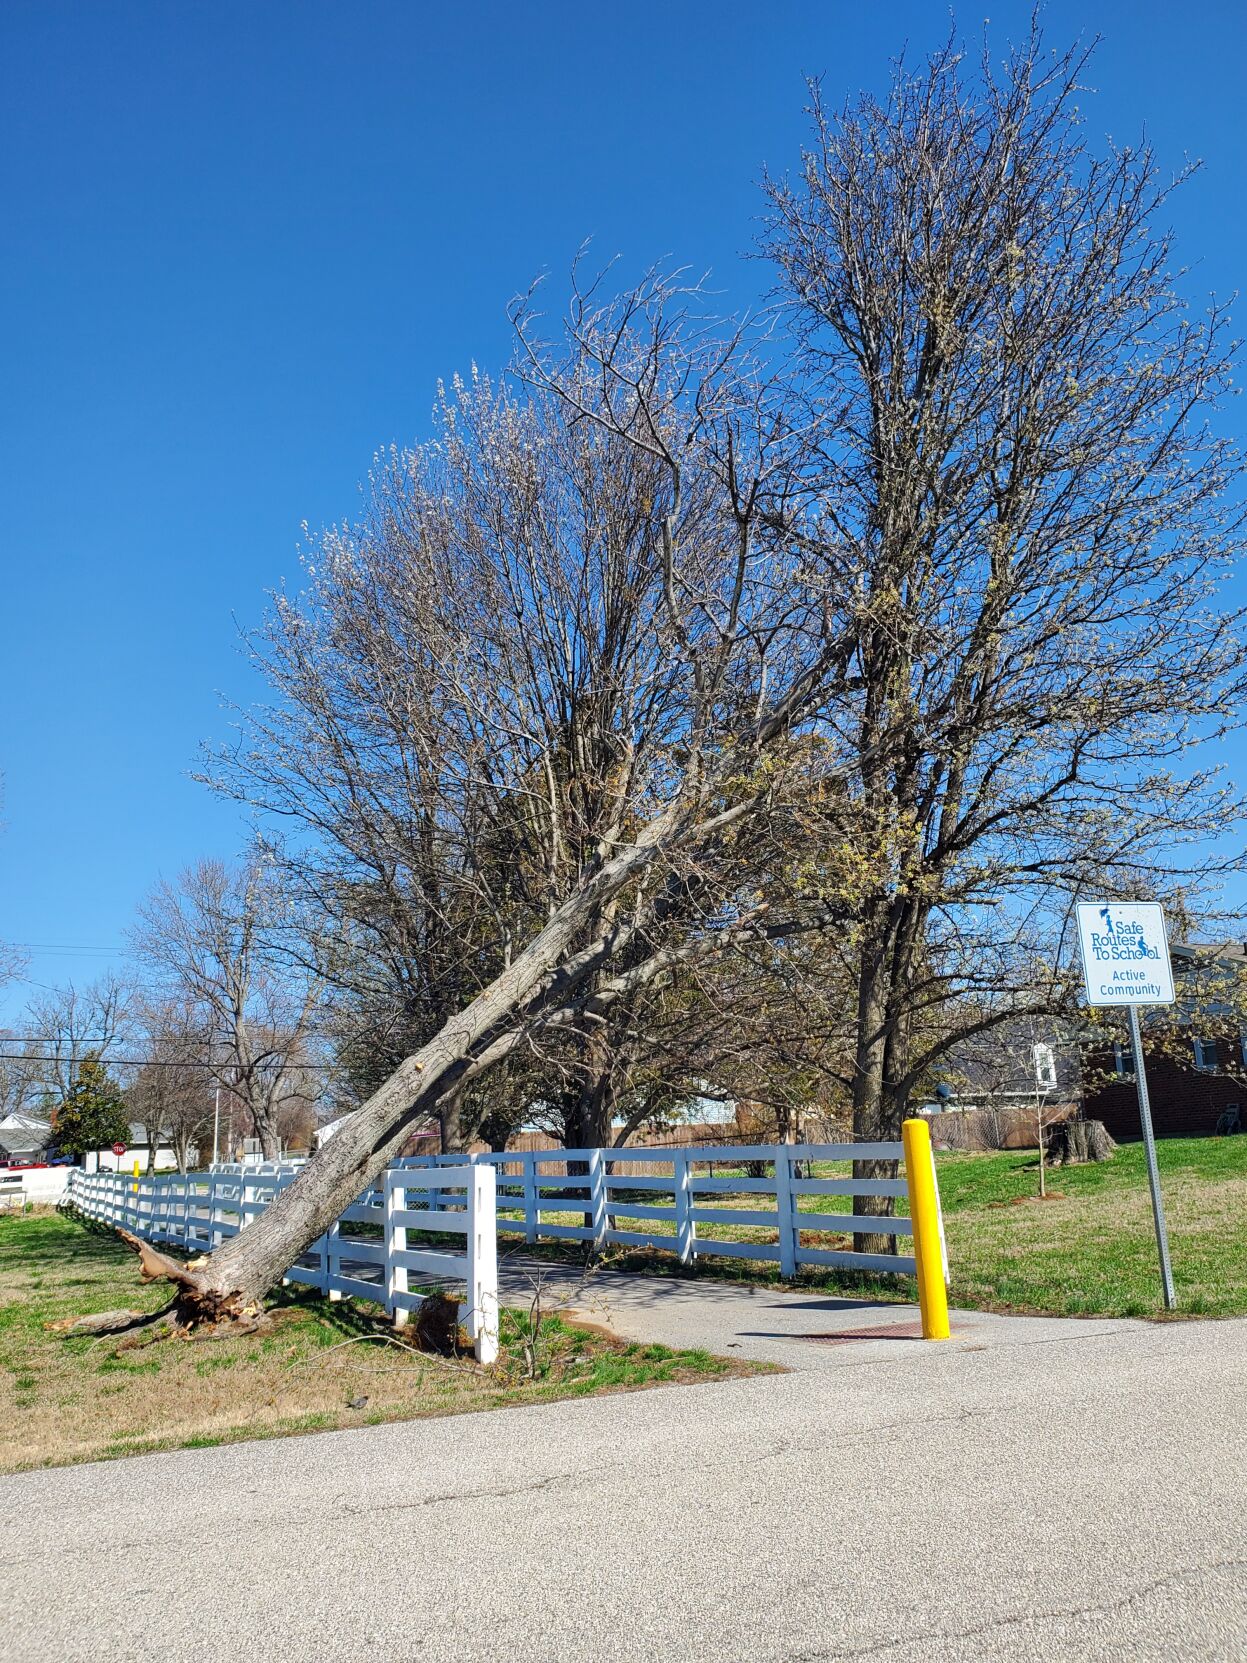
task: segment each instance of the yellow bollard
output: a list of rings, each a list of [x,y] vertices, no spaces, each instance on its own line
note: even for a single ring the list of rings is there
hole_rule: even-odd
[[[928,1124],[924,1119],[914,1118],[903,1122],[902,1135],[919,1293],[922,1332],[925,1339],[948,1339],[950,1334],[940,1235],[938,1206]]]
[[[140,1173],[140,1160],[136,1157],[133,1164],[133,1175],[132,1192],[137,1194],[139,1185],[138,1184]]]

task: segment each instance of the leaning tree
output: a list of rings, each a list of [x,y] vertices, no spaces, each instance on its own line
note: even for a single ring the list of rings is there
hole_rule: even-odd
[[[366,878],[374,907],[426,919],[464,929],[454,1005],[253,1225],[178,1278],[184,1314],[220,1316],[253,1303],[401,1148],[412,1123],[555,1031],[578,1032],[587,1048],[612,1005],[658,979],[746,943],[821,927],[845,905],[840,889],[785,881],[778,898],[767,893],[753,855],[786,814],[793,838],[824,840],[842,801],[825,724],[851,673],[853,638],[837,572],[822,548],[767,527],[781,519],[793,440],[782,404],[739,338],[699,325],[679,281],[654,275],[613,304],[575,286],[564,327],[549,345],[529,301],[517,305],[518,372],[501,386],[476,376],[444,397],[436,442],[383,459],[360,523],[328,532],[308,560],[304,592],[280,595],[255,649],[276,695],[215,774],[219,784],[298,828],[286,855],[325,893]]]

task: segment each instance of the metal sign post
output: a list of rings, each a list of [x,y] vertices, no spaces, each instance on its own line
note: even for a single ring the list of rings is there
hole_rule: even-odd
[[[1173,1281],[1168,1240],[1150,1109],[1140,1025],[1137,1006],[1130,1007],[1130,1028],[1141,1123],[1145,1148],[1165,1307],[1170,1310],[1176,1309],[1176,1298]]]
[[[1165,1308],[1177,1308],[1150,1109],[1139,1015],[1140,1007],[1173,1004],[1175,996],[1165,923],[1161,907],[1154,903],[1080,903],[1076,909],[1087,999],[1093,1007],[1128,1007],[1141,1126],[1146,1157]]]

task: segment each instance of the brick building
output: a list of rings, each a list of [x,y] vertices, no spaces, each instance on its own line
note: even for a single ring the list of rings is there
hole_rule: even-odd
[[[1244,1023],[1243,983],[1247,975],[1247,947],[1240,942],[1220,946],[1174,945],[1171,950],[1178,1004],[1146,1012],[1142,1023],[1149,1097],[1157,1137],[1211,1136],[1235,1119],[1247,1131],[1247,1027]],[[1118,1043],[1090,1055],[1084,1077],[1084,1115],[1102,1121],[1115,1140],[1134,1139],[1141,1135],[1133,1060],[1127,1031],[1123,1030]]]

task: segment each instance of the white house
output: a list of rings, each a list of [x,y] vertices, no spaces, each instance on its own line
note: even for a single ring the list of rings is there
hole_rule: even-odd
[[[0,1118],[0,1166],[15,1162],[28,1163],[46,1161],[52,1135],[51,1123],[45,1118],[28,1113],[12,1112]]]
[[[87,1171],[100,1171],[117,1170],[132,1173],[135,1160],[139,1162],[140,1172],[174,1170],[177,1166],[177,1156],[171,1144],[161,1141],[153,1151],[149,1143],[146,1127],[138,1123],[130,1123],[125,1153],[118,1157],[110,1148],[86,1155],[84,1163]],[[188,1164],[193,1167],[198,1163],[198,1150],[192,1146]]]

